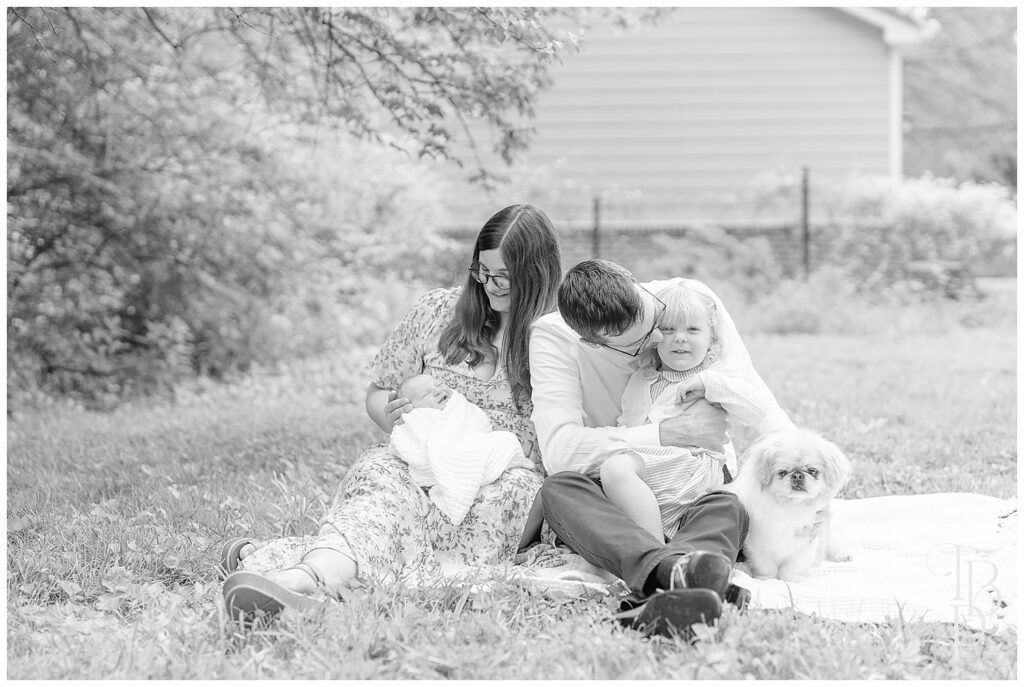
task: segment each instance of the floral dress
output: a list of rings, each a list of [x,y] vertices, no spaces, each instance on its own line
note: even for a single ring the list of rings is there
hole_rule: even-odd
[[[535,468],[510,468],[496,481],[482,487],[466,517],[455,527],[423,491],[411,481],[407,464],[387,451],[385,443],[372,446],[361,455],[348,471],[316,536],[274,540],[245,558],[242,568],[266,572],[295,564],[306,551],[323,548],[339,551],[357,562],[359,579],[366,582],[427,584],[472,567],[512,562],[526,520],[543,475],[535,431],[529,418],[532,407],[515,408],[505,370],[499,366],[491,380],[480,380],[466,363],[448,364],[437,350],[439,335],[452,318],[460,289],[435,289],[421,298],[395,329],[368,365],[371,381],[383,388],[394,389],[408,376],[426,372],[462,394],[486,413],[494,429],[512,431],[520,440],[524,453]]]

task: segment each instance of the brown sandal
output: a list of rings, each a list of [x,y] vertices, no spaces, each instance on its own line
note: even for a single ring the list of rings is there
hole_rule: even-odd
[[[222,546],[220,554],[220,561],[217,568],[218,573],[222,579],[226,578],[230,574],[236,572],[242,559],[240,553],[248,544],[258,549],[257,541],[249,538],[242,537],[238,537],[227,540]]]

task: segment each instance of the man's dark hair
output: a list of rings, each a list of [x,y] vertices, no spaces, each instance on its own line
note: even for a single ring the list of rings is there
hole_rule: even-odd
[[[636,287],[637,281],[628,270],[617,264],[603,259],[591,259],[579,263],[566,272],[558,291],[558,306],[563,319],[584,340],[596,343],[602,342],[605,336],[615,336],[627,330],[641,319],[643,312],[643,303]]]

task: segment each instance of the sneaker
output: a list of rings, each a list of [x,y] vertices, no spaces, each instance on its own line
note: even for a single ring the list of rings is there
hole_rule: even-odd
[[[732,605],[741,611],[746,609],[752,597],[751,591],[735,584],[729,584],[723,600]]]
[[[684,554],[677,560],[672,569],[670,579],[670,591],[678,588],[693,589],[701,588],[713,590],[722,600],[726,597],[733,566],[731,561],[725,555],[704,551],[699,551],[688,554]]]
[[[710,625],[715,623],[722,613],[722,603],[720,597],[713,591],[706,589],[681,589],[677,590],[657,593],[648,598],[645,603],[617,614],[615,618],[622,624],[642,632],[645,636],[658,635],[668,637],[680,637],[688,641],[693,638],[692,626],[698,623]]]

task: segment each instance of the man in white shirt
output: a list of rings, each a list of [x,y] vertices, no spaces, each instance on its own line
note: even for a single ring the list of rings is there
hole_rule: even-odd
[[[640,352],[656,345],[663,337],[658,327],[663,308],[653,293],[673,283],[683,283],[713,296],[722,318],[723,362],[762,386],[728,312],[705,284],[691,280],[677,279],[639,284],[627,270],[605,260],[587,260],[567,271],[559,290],[559,312],[543,316],[532,326],[530,360],[534,422],[548,478],[540,493],[544,517],[560,539],[586,560],[621,577],[645,602],[622,619],[653,632],[686,631],[694,622],[710,622],[720,615],[722,598],[742,604],[748,594],[728,582],[748,527],[748,516],[734,494],[722,491],[710,492],[685,509],[678,531],[668,543],[660,541],[639,526],[605,496],[597,479],[601,463],[626,445],[698,446],[721,452],[725,443],[726,412],[701,399],[682,415],[658,423],[634,427],[617,427],[622,395]]]

